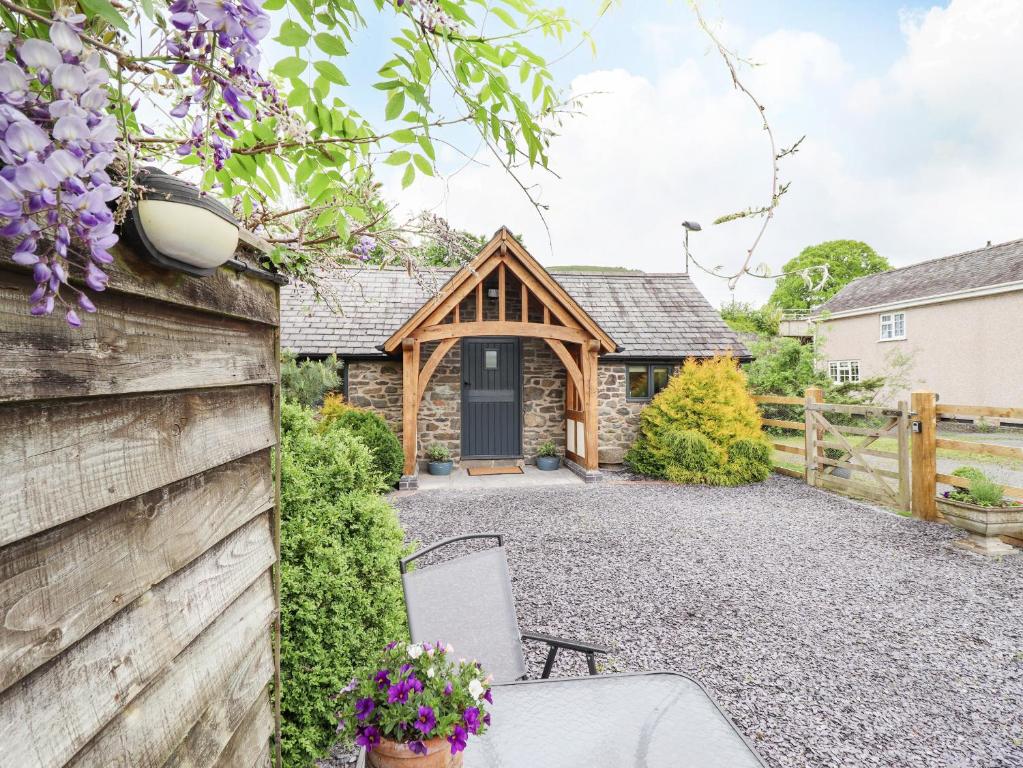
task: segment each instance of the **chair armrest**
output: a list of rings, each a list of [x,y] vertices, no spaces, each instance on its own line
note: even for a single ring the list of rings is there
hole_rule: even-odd
[[[611,651],[606,647],[582,641],[571,640],[534,632],[520,632],[521,638],[524,640],[543,642],[551,646],[586,653],[597,653],[606,654]]]

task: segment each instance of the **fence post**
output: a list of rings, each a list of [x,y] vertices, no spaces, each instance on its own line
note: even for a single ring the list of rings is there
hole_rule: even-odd
[[[911,397],[912,410],[916,413],[913,421],[919,423],[919,431],[914,427],[912,437],[912,510],[914,517],[932,522],[937,519],[936,498],[936,426],[935,393],[928,391],[913,391]]]
[[[815,486],[817,482],[817,469],[819,464],[817,457],[820,450],[818,444],[822,436],[821,431],[817,429],[813,414],[810,408],[810,404],[823,402],[824,396],[821,387],[810,387],[805,390],[806,405],[804,414],[805,418],[805,456],[804,479],[807,484]]]

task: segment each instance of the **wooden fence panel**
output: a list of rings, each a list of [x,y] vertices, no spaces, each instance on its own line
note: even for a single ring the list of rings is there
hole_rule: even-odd
[[[269,453],[262,451],[129,500],[11,545],[0,554],[0,691],[83,637],[155,584],[179,570],[219,540],[273,505],[273,485],[267,472]]]
[[[229,389],[24,405],[0,406],[0,419],[5,425],[5,438],[0,444],[0,546],[273,445],[275,438],[271,391],[265,387],[242,387]]]
[[[166,668],[169,663],[210,624],[222,617],[227,627],[262,609],[267,594],[272,595],[267,570],[275,558],[267,518],[257,518],[200,557],[196,562],[157,585],[102,626],[48,664],[0,694],[0,733],[5,733],[4,764],[21,768],[51,768],[64,765]],[[256,579],[260,587],[249,589]]]
[[[272,567],[277,558],[278,496],[269,455],[277,440],[279,286],[256,275],[223,268],[202,279],[150,265],[122,246],[115,249],[109,287],[79,330],[68,330],[61,317],[29,318],[24,303],[29,271],[8,262],[11,240],[0,240],[0,581],[0,767],[57,768],[71,764],[152,768],[214,765],[235,747],[246,768],[269,756],[267,739],[274,727],[266,689],[275,664],[268,625],[277,616]],[[235,256],[252,263],[251,237]]]
[[[136,392],[177,390],[273,382],[276,375],[274,330],[270,325],[254,326],[242,320],[208,314],[175,305],[157,303],[148,298],[107,292],[83,329],[71,329],[66,323],[35,318],[25,313],[25,297],[33,284],[30,277],[0,270],[0,402],[85,397]],[[6,344],[6,337],[17,341]]]

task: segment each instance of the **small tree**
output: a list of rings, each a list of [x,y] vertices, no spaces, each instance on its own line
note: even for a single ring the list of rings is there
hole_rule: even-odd
[[[781,311],[769,305],[756,309],[752,304],[733,301],[723,306],[720,311],[721,317],[732,330],[742,333],[754,333],[761,336],[774,336],[778,334]]]
[[[342,385],[340,374],[342,366],[334,354],[322,361],[312,360],[298,361],[293,352],[283,350],[281,366],[281,385],[284,399],[311,408],[319,406],[327,394],[340,389]]]
[[[851,240],[834,240],[807,247],[797,256],[786,263],[782,268],[785,275],[777,280],[775,289],[768,302],[781,310],[807,310],[831,298],[843,287],[857,278],[891,269],[891,264],[864,242]]]
[[[771,447],[761,431],[761,420],[756,406],[747,390],[746,377],[731,356],[719,356],[705,361],[687,360],[679,374],[643,409],[640,434],[626,456],[626,461],[634,471],[680,483],[704,483],[714,485],[736,485],[765,480],[771,470]]]

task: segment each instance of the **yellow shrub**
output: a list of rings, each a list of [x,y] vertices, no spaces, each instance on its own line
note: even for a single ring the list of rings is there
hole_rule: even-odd
[[[321,423],[325,426],[337,419],[345,412],[352,407],[345,402],[342,394],[329,394],[324,397],[324,402],[320,409],[320,417]]]
[[[698,482],[716,485],[735,485],[764,480],[770,472],[771,447],[762,433],[759,412],[747,389],[745,376],[731,356],[717,356],[705,361],[687,360],[681,371],[642,411],[640,434],[626,456],[627,463],[637,472],[678,482]]]

